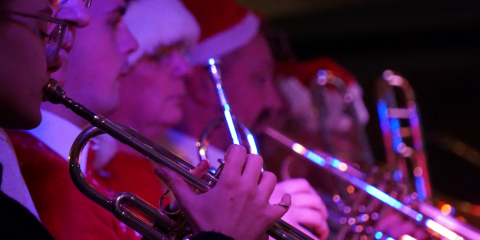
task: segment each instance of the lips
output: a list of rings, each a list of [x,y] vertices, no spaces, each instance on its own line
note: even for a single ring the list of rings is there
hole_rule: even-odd
[[[74,36],[73,31],[75,30],[68,27],[67,28],[65,35],[63,39],[62,45],[62,49],[64,49],[68,54],[73,47],[74,45]]]

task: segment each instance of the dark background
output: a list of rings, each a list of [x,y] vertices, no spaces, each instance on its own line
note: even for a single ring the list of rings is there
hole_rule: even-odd
[[[445,194],[480,205],[480,155],[476,155],[476,149],[480,149],[480,80],[479,76],[480,58],[480,0],[441,1],[425,0],[421,1],[405,0],[390,0],[386,1],[368,0],[349,1],[309,0],[241,0],[240,2],[263,14],[274,27],[285,32],[296,56],[301,60],[307,60],[321,56],[333,58],[356,76],[365,93],[364,100],[370,112],[371,119],[367,128],[373,149],[377,159],[383,159],[383,148],[375,106],[373,87],[384,69],[392,69],[408,79],[415,91],[423,125],[430,175],[435,192]],[[446,139],[455,140],[457,144],[446,145],[441,142]]]

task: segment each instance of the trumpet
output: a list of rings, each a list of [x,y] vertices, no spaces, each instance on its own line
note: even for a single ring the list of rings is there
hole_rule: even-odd
[[[259,154],[255,139],[249,129],[245,125],[244,123],[239,120],[232,114],[231,109],[226,96],[224,92],[221,71],[219,67],[220,60],[214,58],[210,58],[205,66],[215,87],[218,98],[220,103],[223,116],[211,122],[203,132],[198,142],[198,151],[200,160],[206,160],[208,157],[208,153],[209,139],[213,133],[225,123],[228,129],[233,144],[242,145],[244,146],[241,133],[236,129],[239,128],[247,140],[246,146],[249,153],[255,154]]]
[[[69,171],[73,182],[80,192],[99,205],[112,213],[121,221],[145,237],[152,239],[166,239],[171,240],[191,238],[191,230],[182,213],[171,213],[157,209],[133,194],[124,192],[110,198],[97,190],[87,182],[81,171],[79,161],[83,149],[92,138],[105,133],[134,149],[153,161],[167,167],[183,177],[191,186],[201,192],[205,192],[211,189],[217,181],[217,177],[210,173],[206,173],[203,180],[199,179],[190,173],[194,166],[166,149],[159,146],[147,139],[131,128],[114,123],[97,114],[66,96],[65,92],[52,78],[44,91],[43,101],[49,101],[55,104],[61,104],[68,108],[81,117],[90,122],[92,126],[85,129],[76,139],[71,148],[69,159]],[[298,240],[311,238],[283,221],[279,220],[273,227],[268,230],[268,234],[276,239]],[[169,215],[175,215],[180,220],[175,221],[171,219]]]

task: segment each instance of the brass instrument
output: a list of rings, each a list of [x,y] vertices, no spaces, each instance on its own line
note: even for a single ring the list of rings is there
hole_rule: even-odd
[[[376,232],[373,222],[380,219],[389,206],[399,211],[417,223],[423,225],[432,235],[442,239],[480,239],[480,231],[450,216],[443,215],[441,211],[428,204],[431,194],[425,157],[423,150],[421,133],[417,110],[414,100],[413,92],[407,81],[387,69],[383,74],[381,98],[378,103],[380,119],[385,143],[388,148],[390,173],[381,171],[375,166],[371,167],[371,172],[366,174],[329,154],[308,149],[271,128],[266,128],[265,133],[273,139],[284,145],[313,163],[327,170],[347,182],[349,186],[347,188],[348,195],[344,197],[338,193],[333,196],[332,203],[337,209],[329,213],[330,217],[339,225],[340,231],[336,239],[345,239],[349,231],[351,239],[388,239],[388,233]],[[323,106],[322,86],[329,82],[336,86],[342,83],[327,71],[319,70],[316,77],[312,82],[316,107],[321,111]],[[414,179],[416,190],[413,194],[408,192],[410,182],[409,178]],[[327,144],[327,150],[334,148]],[[330,136],[324,132],[323,137]],[[407,165],[406,160],[412,160]],[[404,93],[404,97],[397,93]],[[354,189],[364,190],[359,192]],[[405,239],[413,239],[406,236]],[[394,146],[398,148],[393,151]],[[409,172],[407,166],[411,167]]]
[[[189,172],[195,167],[186,161],[142,136],[133,129],[116,124],[93,112],[82,105],[67,97],[64,91],[52,78],[44,93],[44,101],[49,101],[55,104],[62,104],[92,124],[79,135],[72,146],[69,158],[69,171],[75,186],[87,197],[115,215],[121,221],[145,237],[152,239],[187,239],[191,236],[191,232],[184,218],[180,216],[180,220],[175,221],[170,218],[171,213],[164,212],[152,206],[140,198],[130,193],[119,193],[111,199],[98,191],[86,181],[80,169],[79,160],[80,154],[87,143],[94,137],[105,133],[136,150],[157,163],[165,166],[179,174],[192,186],[202,192],[208,191],[215,185],[217,178],[209,173],[204,176],[205,180],[200,180]],[[288,224],[280,220],[267,232],[276,239],[312,239],[306,235]]]
[[[206,160],[208,157],[208,147],[209,143],[208,140],[215,131],[222,126],[222,124],[226,123],[233,144],[241,145],[245,145],[249,153],[255,154],[259,154],[255,139],[254,139],[253,135],[247,127],[231,113],[231,109],[223,89],[221,73],[219,66],[220,60],[211,57],[207,62],[206,68],[215,87],[218,98],[220,103],[223,116],[210,123],[200,137],[198,144],[198,149],[200,160]],[[238,130],[237,129],[239,128],[247,140],[247,145],[242,140],[242,136]]]
[[[355,109],[354,108],[354,101],[359,101],[347,90],[347,83],[341,78],[337,76],[331,71],[324,69],[320,69],[317,73],[316,80],[311,82],[311,87],[313,102],[318,110],[318,116],[327,116],[328,109],[326,95],[327,85],[335,88],[343,98],[343,106],[346,112],[352,119],[353,130],[356,134],[350,136],[352,137],[359,146],[355,159],[359,159],[365,164],[373,164],[374,162],[368,138],[365,131],[364,127],[360,122],[359,118]],[[325,142],[326,148],[331,155],[338,156],[339,154],[331,140],[334,134],[331,131],[326,124],[326,121],[319,121],[322,125],[321,133],[322,137]]]
[[[377,200],[399,211],[417,223],[424,226],[436,234],[447,239],[457,240],[464,239],[480,239],[480,232],[467,224],[460,221],[450,216],[443,215],[441,211],[424,202],[410,200],[408,205],[403,203],[372,185],[365,181],[366,175],[359,172],[355,168],[340,160],[322,152],[309,150],[300,144],[288,138],[272,128],[266,128],[265,133],[269,136],[286,146],[310,161],[334,174],[357,188],[362,190],[373,197]],[[361,215],[358,219],[353,219],[352,225],[366,220],[374,217],[363,215],[368,219],[363,220]],[[338,203],[342,199],[337,199]]]
[[[377,107],[384,143],[387,162],[392,173],[395,181],[400,182],[408,186],[413,186],[416,194],[419,201],[424,201],[431,202],[431,189],[427,166],[426,159],[423,149],[423,141],[414,93],[410,85],[407,80],[390,70],[385,70],[377,86],[378,98]]]

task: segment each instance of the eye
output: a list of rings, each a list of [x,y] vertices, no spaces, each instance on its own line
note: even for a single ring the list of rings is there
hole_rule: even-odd
[[[109,18],[108,23],[108,24],[114,28],[117,28],[120,23],[121,23],[123,19],[122,16],[116,16]]]

